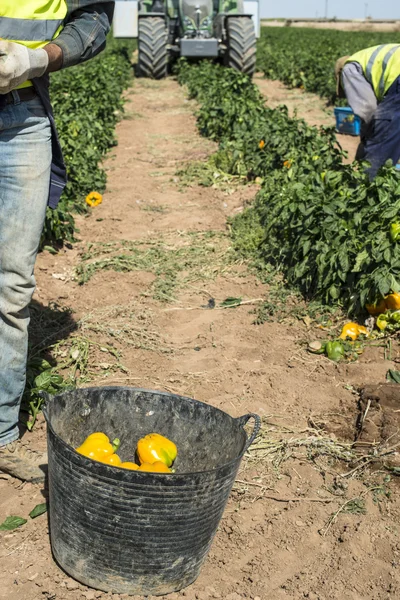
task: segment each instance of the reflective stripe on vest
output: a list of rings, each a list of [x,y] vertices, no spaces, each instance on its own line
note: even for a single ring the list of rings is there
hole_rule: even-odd
[[[52,40],[63,22],[63,19],[34,20],[4,17],[0,16],[0,38],[11,40],[16,40],[32,42],[48,42]]]
[[[66,0],[0,0],[0,38],[19,43],[33,49],[37,49],[42,47],[57,37],[62,30],[63,23],[67,15],[67,4]],[[26,87],[33,84],[29,81],[18,87]]]
[[[379,84],[379,97],[383,97],[386,90],[385,89],[385,77],[388,65],[389,62],[394,53],[400,48],[400,45],[397,45],[397,46],[390,49],[385,56],[382,65],[382,73],[381,78]],[[400,75],[400,71],[397,75],[397,76]]]
[[[361,51],[350,57],[346,62],[356,62],[360,64],[363,70],[364,75],[373,88],[378,100],[382,100],[385,94],[394,81],[400,76],[400,44],[384,44]]]
[[[368,81],[372,84],[372,70],[375,60],[380,52],[385,46],[386,45],[380,45],[375,49],[370,58],[367,64],[365,71],[365,76]]]
[[[41,47],[52,40],[60,33],[63,22],[67,14],[67,4],[66,0],[0,0],[0,36],[1,38],[21,43],[31,48],[36,48]]]

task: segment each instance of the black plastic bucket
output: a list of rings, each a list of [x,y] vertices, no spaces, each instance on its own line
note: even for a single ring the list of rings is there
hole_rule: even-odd
[[[108,592],[144,595],[162,595],[182,589],[196,579],[210,547],[232,487],[242,456],[257,434],[260,424],[259,416],[251,414],[235,419],[217,408],[191,399],[171,394],[124,387],[78,389],[55,396],[48,401],[44,411],[48,426],[50,530],[53,554],[60,566],[75,579],[89,586]],[[112,439],[118,436],[121,440],[119,454],[122,460],[134,460],[137,442],[145,433],[158,432],[173,440],[178,445],[178,456],[174,466],[176,472],[172,474],[158,474],[119,469],[83,457],[74,450],[93,431],[102,431]],[[250,439],[243,428],[252,416],[256,422]]]

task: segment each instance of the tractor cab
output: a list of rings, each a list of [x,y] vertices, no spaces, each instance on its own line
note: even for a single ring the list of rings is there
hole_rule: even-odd
[[[213,2],[212,0],[180,0],[179,7],[181,36],[189,38],[210,38],[213,33],[213,19],[214,15]]]

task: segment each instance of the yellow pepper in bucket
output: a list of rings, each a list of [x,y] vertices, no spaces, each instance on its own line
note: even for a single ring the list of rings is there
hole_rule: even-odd
[[[124,462],[119,465],[117,465],[121,468],[127,469],[130,470],[137,470],[139,469],[139,465],[130,461],[125,461],[127,462]]]
[[[151,433],[139,440],[137,447],[137,453],[141,464],[146,463],[152,464],[158,461],[160,461],[168,467],[172,465],[177,455],[177,447],[171,440],[157,433]]]
[[[111,444],[108,437],[103,433],[99,432],[95,432],[87,437],[83,444],[76,449],[77,452],[88,458],[102,462],[109,461],[109,457],[115,454],[118,449],[120,444],[120,440],[116,438]],[[107,464],[116,464],[116,462],[110,462]],[[119,457],[117,457],[118,461]]]
[[[171,469],[169,469],[166,465],[166,464],[161,461],[157,461],[153,463],[142,463],[138,470],[141,471],[151,472],[158,473],[171,473]]]

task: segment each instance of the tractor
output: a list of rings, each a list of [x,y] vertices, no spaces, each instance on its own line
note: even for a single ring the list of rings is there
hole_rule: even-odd
[[[163,79],[167,74],[170,66],[176,57],[185,57],[189,59],[197,59],[206,58],[220,61],[224,64],[250,76],[254,74],[256,58],[256,28],[254,22],[254,15],[244,12],[244,0],[140,0],[136,9],[131,11],[130,20],[137,20],[136,24],[131,22],[133,34],[128,37],[138,37],[138,71],[141,76],[156,79]],[[127,37],[126,33],[128,13],[126,9],[128,3],[134,5],[130,0],[118,0],[116,4],[116,16],[114,30],[115,37]],[[124,24],[120,27],[125,33],[118,36],[118,22],[123,20]],[[125,14],[117,13],[125,4]],[[258,2],[246,3],[256,5],[258,10]]]

